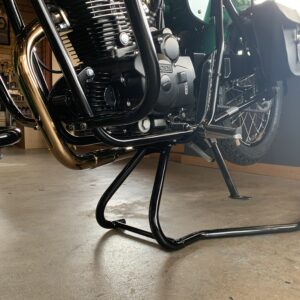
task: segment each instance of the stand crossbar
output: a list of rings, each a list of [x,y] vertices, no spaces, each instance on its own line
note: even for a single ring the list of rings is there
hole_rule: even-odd
[[[246,227],[230,228],[198,231],[177,239],[173,239],[165,235],[160,225],[159,212],[164,182],[168,164],[170,152],[172,146],[164,144],[153,148],[138,150],[134,157],[128,163],[106,191],[101,198],[97,206],[96,213],[96,218],[100,226],[109,229],[119,229],[126,230],[150,238],[154,239],[164,248],[170,250],[177,250],[200,240],[220,238],[239,237],[256,235],[282,233],[300,231],[300,223],[276,225],[269,225]],[[113,221],[108,221],[104,215],[106,206],[112,197],[132,172],[138,165],[146,155],[151,153],[159,153],[160,155],[149,207],[149,220],[151,232],[127,225],[125,219]],[[241,198],[233,182],[221,153],[216,142],[212,142],[212,147],[217,163],[218,163],[232,198]]]

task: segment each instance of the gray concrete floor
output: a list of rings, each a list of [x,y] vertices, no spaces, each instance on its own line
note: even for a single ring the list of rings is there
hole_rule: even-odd
[[[178,252],[171,253],[164,251],[149,240],[141,240],[133,235],[125,235],[99,228],[94,217],[94,209],[100,196],[121,168],[120,163],[86,171],[70,171],[61,166],[46,151],[29,151],[15,150],[9,151],[0,166],[0,299],[183,299],[222,299],[226,300],[255,299],[300,299],[300,232],[281,235],[202,241]],[[243,194],[255,196],[251,201],[243,202],[229,200],[224,185],[218,172],[214,170],[171,163],[167,179],[162,208],[162,224],[169,235],[176,236],[201,228],[205,229],[223,226],[232,226],[297,221],[300,217],[299,181],[235,173],[233,175]],[[125,184],[111,204],[108,214],[111,218],[126,217],[131,224],[147,227],[147,214],[148,198],[152,185],[154,160],[148,158]]]

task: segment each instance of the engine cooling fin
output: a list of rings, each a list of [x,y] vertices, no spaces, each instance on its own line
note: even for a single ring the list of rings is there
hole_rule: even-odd
[[[118,58],[125,56],[134,50],[134,37],[124,1],[125,0],[90,0],[86,1],[78,0],[58,0],[59,5],[67,12],[69,20],[72,25],[72,30],[68,35],[79,59],[89,66],[97,66],[101,63],[111,61],[111,59]]]
[[[88,99],[90,99],[91,108],[92,108],[94,113],[97,114],[102,112],[106,110],[113,110],[115,105],[115,103],[113,102],[109,102],[105,97],[106,94],[109,93],[109,88],[111,80],[111,78],[110,74],[106,73],[100,73],[95,76],[94,82],[87,83],[86,88],[87,86],[87,91]]]

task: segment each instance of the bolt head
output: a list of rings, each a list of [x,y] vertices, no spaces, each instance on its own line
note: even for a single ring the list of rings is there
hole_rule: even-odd
[[[130,41],[130,37],[127,32],[122,32],[121,34],[120,32],[119,39],[120,43],[124,46],[127,46],[128,45]]]
[[[151,123],[149,119],[145,119],[144,121],[143,119],[142,125],[144,129],[149,129],[151,125]]]
[[[86,71],[86,75],[90,78],[94,76],[95,74],[93,70],[94,69],[88,68]]]

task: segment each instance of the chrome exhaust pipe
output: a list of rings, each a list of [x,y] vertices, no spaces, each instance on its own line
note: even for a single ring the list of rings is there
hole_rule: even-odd
[[[104,149],[90,153],[83,154],[79,155],[72,151],[69,146],[60,136],[45,104],[46,102],[46,97],[43,92],[38,83],[38,79],[35,75],[33,60],[34,47],[45,37],[44,32],[40,24],[37,22],[28,26],[22,35],[18,36],[14,52],[13,60],[15,72],[22,90],[32,111],[38,127],[42,132],[46,139],[52,152],[59,162],[71,169],[84,169],[95,168],[114,161],[127,158],[132,156],[133,149],[126,148],[120,149]]]

